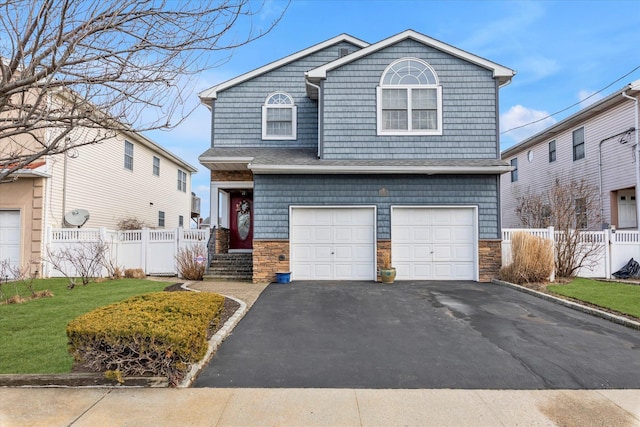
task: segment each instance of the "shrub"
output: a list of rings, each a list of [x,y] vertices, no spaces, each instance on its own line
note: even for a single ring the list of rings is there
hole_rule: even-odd
[[[180,248],[176,256],[177,267],[179,276],[184,279],[191,280],[202,280],[204,275],[206,265],[204,263],[198,263],[196,260],[198,256],[204,256],[206,260],[207,250],[203,244],[196,244],[186,248]]]
[[[142,375],[166,376],[172,385],[177,385],[193,364],[203,358],[207,349],[207,328],[217,326],[222,313],[224,297],[216,294],[185,292],[162,292],[133,297],[124,301],[96,309],[73,320],[67,327],[69,350],[75,361],[84,367],[98,372],[117,371],[125,376]]]
[[[500,270],[500,279],[518,284],[542,282],[548,280],[553,271],[554,264],[553,243],[549,240],[534,236],[524,232],[515,232],[512,237],[511,243],[512,263]]]
[[[143,269],[125,269],[124,272],[124,277],[126,278],[141,279],[145,279],[146,275]]]

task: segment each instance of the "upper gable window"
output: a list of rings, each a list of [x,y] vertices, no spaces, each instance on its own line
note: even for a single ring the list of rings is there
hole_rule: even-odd
[[[442,90],[435,72],[428,63],[416,58],[404,58],[394,62],[387,67],[382,75],[377,91],[377,131],[379,135],[442,135]]]
[[[269,140],[291,140],[296,139],[296,128],[297,114],[296,107],[291,96],[283,92],[277,92],[268,96],[262,108],[262,139]]]

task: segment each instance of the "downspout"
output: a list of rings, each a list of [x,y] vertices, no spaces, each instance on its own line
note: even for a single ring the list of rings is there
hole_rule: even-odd
[[[307,79],[306,84],[318,90],[318,149],[317,156],[319,159],[322,158],[323,144],[323,127],[324,123],[323,118],[323,97],[322,82],[320,86],[312,83]]]
[[[602,145],[605,141],[627,134],[636,130],[636,128],[632,127],[625,131],[609,137],[602,139],[599,144],[599,188],[600,210],[600,218],[604,219],[603,195],[603,191],[602,160]],[[602,224],[602,225],[604,229],[604,224]]]
[[[635,192],[636,198],[636,226],[640,231],[640,161],[640,148],[638,132],[638,122],[640,111],[638,108],[638,99],[627,95],[626,90],[622,92],[622,96],[631,100],[635,102],[635,110],[634,114],[635,122],[635,154],[636,166],[635,164],[636,180]],[[636,88],[635,84],[629,86],[634,88]]]

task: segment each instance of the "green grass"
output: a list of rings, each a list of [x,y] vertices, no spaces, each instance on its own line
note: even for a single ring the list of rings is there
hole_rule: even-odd
[[[61,373],[70,372],[73,360],[67,350],[66,325],[77,316],[99,307],[139,294],[161,291],[168,283],[145,280],[127,279],[106,281],[98,283],[90,283],[86,286],[78,285],[72,290],[67,289],[67,279],[34,280],[35,290],[49,289],[55,296],[37,299],[20,304],[0,305],[0,374],[16,373]],[[10,290],[10,284],[4,284],[3,289]]]
[[[577,278],[567,284],[563,285],[551,285],[547,286],[547,290],[553,293],[573,298],[638,318],[640,318],[640,285],[636,285],[611,282],[606,282],[582,278]]]

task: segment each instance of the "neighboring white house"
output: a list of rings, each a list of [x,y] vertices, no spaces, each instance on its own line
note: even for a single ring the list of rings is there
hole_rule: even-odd
[[[45,233],[47,227],[59,228],[74,226],[65,221],[65,213],[89,211],[89,218],[83,227],[105,227],[113,229],[122,218],[134,217],[142,221],[150,228],[175,228],[182,226],[189,229],[191,218],[199,217],[199,201],[191,192],[191,175],[197,171],[194,167],[142,135],[135,133],[119,133],[115,136],[100,143],[79,147],[64,154],[51,156],[9,176],[9,182],[0,184],[0,261],[9,259],[11,264],[23,266],[29,264],[32,272],[43,270],[39,259],[43,256],[46,242]],[[79,128],[71,137],[76,138],[90,137]]]
[[[508,161],[515,169],[509,174],[501,175],[502,228],[513,228],[522,226],[515,212],[519,197],[524,197],[529,193],[539,193],[550,188],[557,179],[564,181],[584,179],[599,190],[598,199],[601,212],[602,224],[589,223],[589,228],[596,229],[612,225],[619,229],[637,229],[637,205],[638,165],[637,132],[638,109],[637,100],[640,95],[640,80],[620,90],[570,116],[541,132],[502,152],[502,159]],[[628,99],[624,94],[636,99]]]

